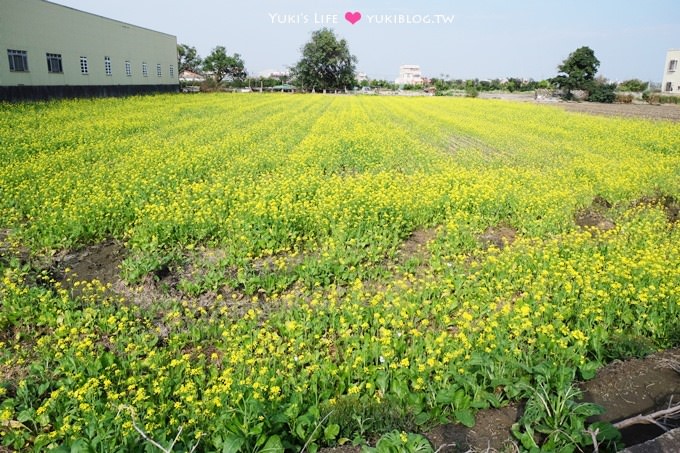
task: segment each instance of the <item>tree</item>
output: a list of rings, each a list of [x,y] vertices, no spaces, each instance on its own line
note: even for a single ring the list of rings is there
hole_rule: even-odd
[[[551,80],[558,88],[566,89],[566,97],[571,99],[571,90],[589,90],[591,87],[600,64],[599,60],[595,56],[593,50],[586,46],[577,49],[568,56],[558,68],[558,76]]]
[[[209,56],[204,59],[203,64],[203,70],[212,73],[214,79],[216,83],[220,83],[226,78],[233,81],[245,79],[247,75],[242,58],[238,53],[231,55],[227,54],[225,47],[221,46],[216,46]]]
[[[292,68],[292,72],[296,79],[298,85],[301,85],[303,89],[314,89],[318,90],[335,89],[341,89],[354,86],[355,82],[355,74],[357,58],[350,54],[349,48],[345,39],[338,40],[333,31],[325,27],[312,33],[311,40],[301,49],[303,58]]]
[[[184,44],[177,45],[178,61],[178,68],[179,72],[188,71],[196,72],[201,65],[202,62],[199,56],[195,47]]]

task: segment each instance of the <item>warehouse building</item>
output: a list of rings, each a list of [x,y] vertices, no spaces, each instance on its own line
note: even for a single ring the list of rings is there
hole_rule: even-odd
[[[159,92],[177,92],[179,87],[177,65],[177,40],[174,36],[106,18],[42,0],[0,0],[0,52],[7,56],[0,56],[0,100],[9,101],[75,97],[117,96]]]

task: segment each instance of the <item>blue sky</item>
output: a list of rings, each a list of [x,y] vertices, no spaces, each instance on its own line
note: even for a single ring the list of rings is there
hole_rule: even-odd
[[[392,80],[398,75],[398,67],[403,64],[419,64],[425,76],[438,77],[491,79],[509,76],[542,79],[555,76],[557,65],[579,46],[591,46],[601,63],[599,74],[614,80],[637,78],[659,82],[662,77],[665,56],[667,49],[680,48],[680,7],[675,0],[651,0],[644,2],[601,0],[527,0],[523,1],[491,0],[469,1],[417,0],[253,0],[247,1],[213,0],[174,1],[168,0],[51,0],[56,3],[175,35],[179,42],[196,47],[201,56],[205,56],[217,45],[224,45],[230,53],[241,53],[249,72],[256,75],[265,70],[282,70],[298,61],[301,48],[315,30],[327,25],[348,41],[352,53],[358,57],[358,69],[371,77]],[[352,26],[344,17],[346,12],[361,12],[362,18]]]

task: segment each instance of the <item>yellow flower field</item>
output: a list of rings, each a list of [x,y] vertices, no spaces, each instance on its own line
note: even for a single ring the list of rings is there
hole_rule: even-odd
[[[588,379],[606,361],[680,344],[680,234],[677,221],[680,196],[680,125],[671,122],[597,117],[565,112],[555,107],[474,99],[296,95],[211,95],[65,101],[0,106],[0,411],[0,445],[23,451],[142,451],[153,448],[140,432],[162,445],[204,451],[312,451],[393,430],[416,431],[447,420],[473,425],[476,410],[530,397],[538,386],[557,393],[577,379]],[[119,282],[60,280],[52,257],[113,239],[125,247]],[[550,433],[544,449],[565,440]],[[137,296],[151,287],[155,295],[152,302]]]

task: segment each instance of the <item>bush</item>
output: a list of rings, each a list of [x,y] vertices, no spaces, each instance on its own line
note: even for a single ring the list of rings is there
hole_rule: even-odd
[[[644,82],[638,79],[631,79],[621,82],[618,87],[616,91],[627,92],[643,92],[649,88],[649,82]]]
[[[465,90],[465,96],[468,97],[474,98],[478,97],[479,93],[476,87],[472,86],[468,86]]]
[[[645,92],[642,96],[643,100],[644,100],[650,104],[680,104],[680,96],[668,95],[663,95],[657,92],[649,93],[651,92]]]
[[[586,100],[590,102],[613,103],[616,98],[615,90],[616,88],[616,84],[600,83],[596,83],[589,89],[589,94]]]
[[[220,90],[220,84],[219,84],[212,78],[207,78],[207,79],[200,83],[200,91],[205,92],[215,92]]]
[[[635,97],[631,94],[626,94],[616,93],[615,97],[615,101],[616,103],[627,104],[631,104],[634,98]]]

